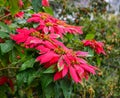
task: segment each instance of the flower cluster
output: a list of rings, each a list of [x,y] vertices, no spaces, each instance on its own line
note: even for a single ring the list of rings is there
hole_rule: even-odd
[[[89,46],[94,49],[97,54],[101,54],[101,53],[105,55],[106,55],[106,54],[103,48],[104,44],[102,42],[98,42],[95,40],[84,40],[82,41],[84,45],[85,46]]]
[[[78,34],[76,33],[81,34],[82,34],[82,30],[80,29],[83,27],[79,26],[75,26],[69,25],[65,22],[55,18],[52,16],[46,13],[41,12],[39,13],[31,15],[33,16],[26,21],[29,23],[34,22],[35,23],[39,23],[38,28],[37,26],[36,30],[41,31],[41,32],[46,34],[50,33],[55,34],[53,33],[59,34],[62,38],[62,36],[67,33]]]
[[[39,23],[39,26],[36,28],[29,28],[31,29],[23,28],[19,28],[16,30],[17,34],[13,34],[11,35],[11,39],[15,41],[17,44],[21,44],[26,48],[33,48],[39,51],[39,55],[36,59],[36,61],[40,62],[45,68],[48,68],[52,66],[55,66],[54,70],[56,71],[55,75],[54,76],[54,81],[58,80],[65,77],[66,76],[70,77],[77,83],[81,83],[83,78],[88,79],[90,73],[95,74],[95,70],[97,70],[97,68],[88,64],[88,62],[84,59],[88,54],[87,52],[79,51],[73,51],[73,50],[68,48],[61,42],[57,39],[67,32],[75,34],[76,33],[82,33],[81,28],[82,27],[78,27],[69,25],[62,21],[54,18],[48,14],[44,13],[39,13],[37,14],[33,14],[32,17],[27,20],[27,22],[32,22]]]

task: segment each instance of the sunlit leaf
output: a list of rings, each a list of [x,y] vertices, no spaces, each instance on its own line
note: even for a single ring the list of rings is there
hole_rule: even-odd
[[[51,14],[52,16],[54,14],[52,8],[50,7],[43,7],[43,10],[47,13]]]
[[[25,70],[28,68],[33,68],[35,61],[35,59],[33,58],[31,59],[30,59],[25,62],[21,65],[20,71]]]
[[[44,71],[43,73],[54,73],[55,71],[55,66],[53,66],[55,65],[51,66]]]
[[[90,40],[94,39],[95,35],[96,34],[89,33],[91,34],[87,34],[85,38],[86,40]]]

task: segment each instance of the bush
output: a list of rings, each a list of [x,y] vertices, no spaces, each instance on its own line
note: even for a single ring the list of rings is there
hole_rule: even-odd
[[[60,19],[66,19],[67,23],[56,18],[53,17],[54,12],[51,10],[54,9],[55,3],[51,1],[52,9],[49,5],[49,1],[48,3],[47,0],[16,0],[15,2],[11,0],[6,1],[2,0],[0,6],[0,14],[1,12],[0,21],[0,66],[0,96],[3,98],[12,97],[25,98],[23,97],[40,98],[75,98],[79,97],[86,98],[96,98],[103,97],[107,98],[112,97],[119,97],[119,77],[119,53],[120,55],[119,46],[119,29],[117,26],[118,23],[114,17],[111,20],[106,18],[111,15],[107,13],[106,14],[105,9],[99,9],[99,6],[95,6],[92,0],[92,9],[88,8],[82,8],[76,9],[74,5],[65,5],[69,2],[61,2],[62,13],[58,15]],[[75,18],[71,21],[69,18],[65,18],[68,14]],[[80,26],[76,26],[68,25],[68,23],[76,25],[82,25]],[[106,51],[102,50],[104,45]],[[101,5],[101,3],[103,0],[97,3]],[[95,16],[92,19],[90,15]],[[106,6],[106,3],[104,1],[104,6]],[[82,32],[82,27],[83,25],[83,35]],[[98,75],[93,76],[95,73]],[[74,14],[72,13],[74,9]],[[91,77],[88,79],[89,75]],[[68,9],[72,7],[72,9]],[[95,66],[91,65],[97,65]]]

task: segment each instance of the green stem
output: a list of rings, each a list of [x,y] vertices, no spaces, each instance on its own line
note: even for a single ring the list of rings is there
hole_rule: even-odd
[[[19,69],[19,67],[3,67],[5,68],[0,68],[0,71],[10,69]]]

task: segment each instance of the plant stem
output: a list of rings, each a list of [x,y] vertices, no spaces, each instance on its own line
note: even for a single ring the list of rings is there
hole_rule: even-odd
[[[10,13],[5,16],[1,17],[0,16],[0,20],[1,20],[11,15]]]
[[[19,67],[3,67],[5,68],[0,68],[0,71],[10,69],[19,69]]]

